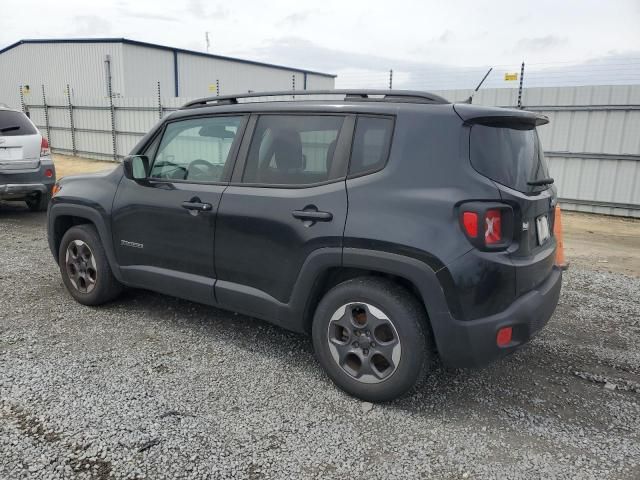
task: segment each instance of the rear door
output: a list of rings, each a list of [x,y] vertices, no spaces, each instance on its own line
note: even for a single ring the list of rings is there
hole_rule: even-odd
[[[152,165],[147,180],[139,181],[122,178],[114,202],[112,217],[113,240],[123,276],[128,283],[204,303],[215,304],[213,287],[216,276],[214,261],[215,219],[222,193],[226,187],[246,122],[246,115],[229,115],[208,117],[200,116],[193,118],[170,121],[145,151]]]
[[[248,132],[242,148],[246,153],[236,166],[232,183],[223,194],[217,218],[215,259],[218,278],[216,285],[216,296],[221,305],[227,308],[261,317],[268,308],[289,303],[292,291],[304,262],[313,251],[327,247],[341,249],[347,210],[347,197],[345,183],[347,161],[354,121],[353,117],[342,115],[302,114],[268,114],[252,117],[253,133]]]
[[[41,142],[41,136],[33,124],[25,114],[17,111],[0,109],[0,171],[7,173],[14,171],[19,171],[35,169],[39,167]]]
[[[545,158],[535,125],[531,123],[501,121],[497,123],[475,124],[471,127],[470,140],[470,157],[473,167],[479,172],[495,181],[499,189],[503,201],[514,206],[515,221],[514,236],[518,247],[510,254],[516,268],[517,295],[527,292],[538,285],[549,275],[554,264],[556,243],[553,234],[554,208],[557,201],[556,190],[550,178]]]

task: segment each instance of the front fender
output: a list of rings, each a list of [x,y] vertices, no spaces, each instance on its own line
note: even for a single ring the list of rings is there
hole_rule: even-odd
[[[54,201],[50,204],[48,212],[48,239],[49,247],[56,262],[58,262],[59,239],[56,230],[56,221],[62,217],[73,217],[85,220],[93,224],[97,231],[108,260],[111,269],[115,277],[120,281],[122,280],[121,273],[116,258],[106,212],[89,206],[70,203],[62,203],[54,197]]]

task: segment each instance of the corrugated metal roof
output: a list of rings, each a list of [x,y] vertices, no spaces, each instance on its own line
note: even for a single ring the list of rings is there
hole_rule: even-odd
[[[336,74],[331,74],[303,69],[243,59],[178,48],[157,44],[127,39],[128,38],[84,38],[68,39],[24,39],[14,43],[4,48],[0,49],[0,54],[12,49],[22,44],[70,43],[119,43],[182,53],[247,64],[261,66],[285,70],[336,78]]]

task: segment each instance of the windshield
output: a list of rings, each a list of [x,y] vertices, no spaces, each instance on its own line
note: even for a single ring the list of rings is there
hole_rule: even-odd
[[[35,129],[27,117],[23,113],[10,110],[0,110],[0,136],[11,136],[32,135],[37,133]]]
[[[478,172],[501,184],[525,193],[539,192],[549,187],[549,185],[532,186],[527,183],[549,178],[548,170],[539,138],[536,129],[531,126],[496,127],[478,124],[471,128],[470,158],[473,166]]]

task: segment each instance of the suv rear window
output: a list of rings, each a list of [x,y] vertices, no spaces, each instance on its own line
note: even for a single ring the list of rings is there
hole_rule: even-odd
[[[479,173],[503,185],[525,193],[529,193],[544,190],[549,186],[529,186],[527,182],[544,179],[549,177],[547,165],[538,135],[535,127],[526,125],[509,127],[502,126],[498,127],[478,124],[471,127],[470,152],[470,159],[473,166]]]
[[[32,135],[38,133],[24,113],[8,110],[0,110],[0,136],[13,136]]]

